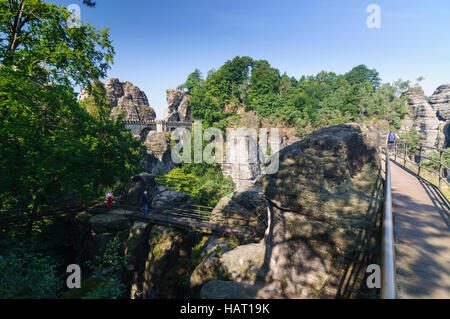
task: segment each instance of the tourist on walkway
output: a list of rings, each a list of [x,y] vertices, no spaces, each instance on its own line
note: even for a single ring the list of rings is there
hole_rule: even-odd
[[[387,136],[386,138],[386,142],[389,152],[393,152],[395,147],[395,145],[400,138],[393,130],[390,130],[390,132]]]
[[[140,209],[141,212],[144,212],[144,216],[147,216],[148,212],[148,209],[149,195],[147,190],[145,190],[141,198],[141,203],[142,207]]]
[[[111,190],[109,190],[106,196],[107,206],[108,210],[109,209],[112,207],[113,203],[113,196]]]

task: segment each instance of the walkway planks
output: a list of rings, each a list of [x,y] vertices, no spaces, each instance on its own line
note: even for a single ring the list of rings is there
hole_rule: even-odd
[[[396,254],[398,293],[398,297],[402,299],[419,298],[450,298],[450,217],[448,209],[434,187],[409,172],[396,163],[391,161],[393,211],[394,217],[394,233]]]

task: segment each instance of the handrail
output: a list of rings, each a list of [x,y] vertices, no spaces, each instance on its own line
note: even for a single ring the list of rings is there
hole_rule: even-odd
[[[382,275],[381,298],[384,299],[396,299],[397,295],[396,290],[396,270],[395,259],[394,236],[393,225],[392,202],[391,177],[391,172],[389,151],[386,147],[385,174],[385,188],[384,211],[383,225],[382,246]]]
[[[449,151],[436,147],[429,146],[421,144],[417,144],[409,143],[403,140],[399,142],[395,142],[394,149],[395,162],[397,159],[397,157],[403,160],[403,166],[406,167],[406,163],[409,162],[418,166],[418,176],[421,177],[421,171],[425,170],[437,175],[438,180],[438,184],[437,186],[440,191],[442,191],[442,182],[443,182],[450,187],[450,183],[448,182],[444,172],[445,170],[449,171],[450,169],[444,162],[444,155],[450,155]],[[432,150],[439,152],[439,160],[435,160],[428,157],[426,153],[424,152],[424,148]],[[410,160],[408,156],[408,150],[410,146],[416,147],[416,152],[413,154],[418,157],[418,162]],[[423,164],[425,160],[431,162],[438,166],[438,171],[431,169]]]
[[[153,125],[157,124],[172,125],[191,125],[194,123],[192,122],[172,121],[152,120],[154,121],[136,120],[124,120],[123,123],[131,125],[135,124],[138,125]]]

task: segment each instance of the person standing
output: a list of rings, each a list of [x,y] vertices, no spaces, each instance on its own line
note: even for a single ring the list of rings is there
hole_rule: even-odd
[[[113,196],[111,190],[109,190],[106,196],[107,206],[108,210],[109,209],[112,207],[113,203]]]
[[[393,130],[390,130],[390,132],[387,136],[386,139],[386,143],[389,151],[391,152],[394,150],[395,146],[395,145],[400,138]]]
[[[140,209],[141,212],[144,212],[144,216],[147,216],[148,212],[148,207],[149,195],[147,190],[145,190],[141,198],[141,205],[142,205]]]

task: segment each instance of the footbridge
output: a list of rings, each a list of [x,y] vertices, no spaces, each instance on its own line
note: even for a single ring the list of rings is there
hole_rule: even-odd
[[[255,230],[261,216],[247,218],[235,216],[219,215],[212,216],[212,208],[195,205],[183,208],[178,208],[150,209],[147,215],[140,211],[140,207],[120,204],[116,204],[111,210],[103,207],[96,207],[88,211],[95,213],[106,213],[120,215],[127,217],[134,220],[138,220],[160,225],[173,227],[178,229],[198,232],[211,235],[213,234],[234,236],[240,239],[250,239],[262,234],[258,234]]]
[[[448,194],[450,194],[450,186],[446,176],[449,170],[446,159],[450,159],[450,153],[442,149],[420,145],[409,144],[404,141],[394,146],[389,152],[384,149],[384,155],[386,186],[383,233],[383,250],[382,285],[381,294],[383,299],[450,299],[450,222]]]
[[[165,132],[169,132],[177,129],[178,128],[191,128],[193,123],[194,122],[168,121],[149,121],[133,120],[124,121],[126,128],[132,131],[132,133],[136,135],[140,135],[141,137],[145,137],[150,131]]]

